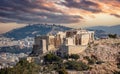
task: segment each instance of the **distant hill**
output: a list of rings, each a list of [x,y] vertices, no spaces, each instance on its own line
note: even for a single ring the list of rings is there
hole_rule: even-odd
[[[3,34],[3,36],[10,38],[13,38],[17,40],[25,38],[28,36],[31,37],[35,37],[37,35],[45,35],[50,33],[54,34],[58,32],[59,31],[64,31],[72,29],[72,28],[67,27],[58,25],[54,25],[42,24],[35,24],[31,25],[28,25],[24,27],[15,29]],[[120,25],[116,25],[118,26],[109,26],[111,27],[105,26],[100,26],[90,27],[86,29],[89,30],[95,31],[95,37],[100,37],[98,38],[105,37],[110,33],[116,34],[120,35]]]
[[[3,36],[16,39],[17,40],[25,38],[28,36],[31,37],[35,37],[37,35],[45,35],[49,33],[52,33],[53,34],[59,31],[61,31],[70,30],[71,28],[63,26],[58,25],[54,25],[40,24],[32,24],[34,25],[29,25],[24,27],[15,29],[8,32],[4,34],[3,35]]]
[[[98,30],[102,30],[109,34],[110,33],[112,34],[116,34],[120,35],[120,25],[115,25],[117,26],[98,26],[90,27],[87,29]]]
[[[108,35],[105,31],[101,30],[91,29],[86,29],[90,31],[94,31],[95,33],[95,37],[100,38],[104,38],[108,36]]]

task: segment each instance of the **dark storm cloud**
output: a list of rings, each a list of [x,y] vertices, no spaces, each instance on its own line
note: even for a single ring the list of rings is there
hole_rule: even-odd
[[[119,2],[120,2],[120,0],[116,0]]]
[[[10,19],[11,19],[11,21],[14,21],[14,23],[16,19],[16,23],[17,22],[28,23],[26,22],[31,23],[46,23],[44,22],[49,23],[69,23],[81,21],[78,19],[82,19],[82,17],[78,16],[62,15],[57,15],[52,13],[48,13],[44,12],[45,13],[41,12],[31,12],[31,14],[26,13],[20,14],[19,15],[16,13],[7,13],[3,12],[5,13],[1,12],[0,13],[0,17],[7,18],[6,23],[9,18]],[[10,20],[9,21],[7,22],[10,22]]]
[[[116,14],[110,14],[116,17],[120,18],[120,15]]]
[[[95,3],[91,1],[85,0],[65,0],[65,2],[63,2],[64,5],[68,7],[78,8],[81,9],[95,13],[101,12],[103,10],[99,9],[99,4]]]
[[[78,22],[82,19],[83,19],[82,17],[73,15],[68,15],[61,12],[62,11],[54,8],[53,7],[54,3],[52,4],[46,3],[46,1],[44,0],[0,0],[0,22],[10,22],[25,23],[71,23]],[[44,4],[48,4],[48,6],[47,6]],[[58,14],[59,13],[61,14]]]

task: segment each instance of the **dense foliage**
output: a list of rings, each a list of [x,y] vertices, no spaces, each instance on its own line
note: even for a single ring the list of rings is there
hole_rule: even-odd
[[[52,73],[50,72],[55,71],[59,73],[60,74],[68,74],[67,70],[83,71],[88,70],[90,68],[89,65],[86,64],[81,61],[71,60],[73,61],[66,60],[66,62],[63,62],[62,58],[58,56],[51,53],[48,53],[50,54],[46,54],[43,58],[44,58],[44,63],[43,63],[39,65],[32,62],[30,64],[27,60],[23,59],[21,60],[12,68],[8,68],[2,69],[0,70],[0,74],[34,74],[43,73],[41,74]],[[78,55],[74,55],[76,54],[70,56],[72,57],[70,58],[77,59],[79,58]]]
[[[87,56],[83,57],[88,61],[88,64],[92,65],[96,63],[96,60],[93,58],[91,58]]]
[[[2,69],[0,70],[0,74],[38,74],[39,70],[40,70],[40,66],[39,66],[34,63],[29,63],[29,62],[25,60],[22,60],[20,61],[16,64],[17,65],[12,68],[8,68]]]
[[[109,36],[108,34],[109,38],[117,38],[117,34],[109,34]]]
[[[76,60],[80,58],[78,54],[72,54],[68,57],[74,59]]]
[[[73,61],[69,61],[65,63],[67,69],[80,71],[87,70],[89,69],[89,66],[84,63],[80,61],[79,62]]]
[[[68,73],[65,69],[61,69],[57,72],[60,74],[68,74]]]
[[[51,53],[44,56],[44,61],[47,62],[52,63],[57,62],[61,62],[63,60],[61,58]]]
[[[67,74],[66,69],[69,69],[69,70],[84,71],[84,70],[88,70],[89,69],[89,66],[81,61],[74,61],[74,60],[71,61],[68,61],[68,60],[64,63],[61,60],[63,60],[59,57],[53,54],[52,54],[51,53],[44,56],[44,59],[46,63],[49,64],[47,66],[48,68],[51,69],[51,72],[52,70],[57,70],[59,74]],[[73,54],[69,56],[69,58],[71,58],[76,60],[79,59],[79,55]],[[68,56],[67,57],[68,57]]]

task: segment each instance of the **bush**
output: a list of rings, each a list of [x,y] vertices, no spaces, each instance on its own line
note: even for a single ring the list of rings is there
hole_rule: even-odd
[[[65,63],[66,67],[66,69],[75,70],[79,71],[88,70],[89,68],[89,66],[84,63],[80,61],[80,62],[73,61],[69,61]]]
[[[69,55],[64,55],[63,59],[64,58],[65,59],[69,59]]]
[[[108,34],[109,38],[117,38],[117,34]]]
[[[58,63],[49,64],[49,66],[50,64],[49,69],[53,70],[57,70],[57,71],[61,69],[64,69],[65,67],[63,63],[61,62],[56,62]],[[47,65],[47,67],[48,67],[48,66]]]
[[[119,68],[120,70],[120,63],[117,63],[117,68]]]
[[[120,71],[116,71],[114,72],[112,73],[114,74],[120,74]]]
[[[88,60],[89,58],[89,56],[86,56],[83,58]]]
[[[91,58],[89,56],[85,56],[84,59],[86,59],[88,62],[88,64],[92,65],[96,63],[97,60],[96,59],[98,58],[94,58],[92,55]]]
[[[61,69],[57,72],[60,74],[68,74],[68,73],[65,69]]]
[[[92,65],[96,63],[96,60],[94,59],[89,59],[89,63],[88,64]]]
[[[51,63],[56,62],[61,62],[63,60],[61,58],[53,54],[50,53],[44,56],[44,61],[47,62]]]
[[[98,60],[98,59],[95,55],[91,55],[92,60],[93,59]]]
[[[96,60],[93,58],[91,58],[87,56],[83,57],[88,61],[88,64],[92,65],[96,63]]]
[[[96,64],[101,64],[105,62],[102,61],[97,61]]]
[[[69,57],[76,60],[80,58],[78,54],[71,54]]]

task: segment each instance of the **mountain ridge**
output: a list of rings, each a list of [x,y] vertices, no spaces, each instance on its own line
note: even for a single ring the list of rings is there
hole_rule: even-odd
[[[88,29],[98,30],[102,30],[109,34],[116,34],[120,35],[120,25],[117,25],[113,26],[99,26],[89,27]]]
[[[34,24],[32,25],[28,25],[24,27],[15,29],[10,31],[3,34],[2,35],[9,38],[13,38],[17,40],[22,39],[28,36],[31,37],[35,37],[37,35],[45,35],[52,32],[53,33],[55,33],[59,31],[64,31],[72,29],[72,28],[67,27],[53,24],[54,25],[42,24]]]
[[[26,38],[27,36],[31,37],[35,37],[37,35],[46,35],[51,33],[54,34],[58,32],[59,31],[64,31],[69,30],[74,28],[65,27],[65,26],[58,25],[52,24],[54,25],[46,24],[31,24],[33,25],[29,25],[19,28],[17,28],[3,34],[2,34],[4,37],[13,38],[16,40],[18,40]],[[91,31],[95,31],[95,37],[96,37],[100,38],[105,37],[110,33],[114,34],[113,33],[120,35],[119,30],[120,32],[120,25],[115,25],[117,26],[97,26],[86,28],[86,29]]]

